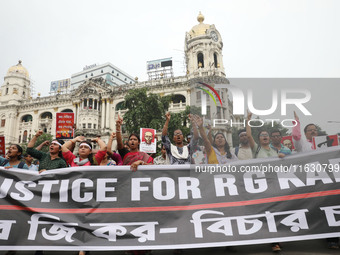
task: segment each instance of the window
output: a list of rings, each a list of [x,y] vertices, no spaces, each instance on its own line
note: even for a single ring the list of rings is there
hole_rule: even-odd
[[[5,125],[6,119],[1,119],[1,127],[5,127]]]
[[[19,139],[18,142],[20,145],[21,141],[21,135],[19,135]]]
[[[117,76],[119,76],[119,73],[117,73]]]
[[[112,70],[112,73],[114,73],[114,70]]]
[[[84,122],[83,124],[83,129],[87,128],[86,127],[86,124]]]
[[[222,119],[221,108],[220,106],[217,106],[217,117],[218,119]]]
[[[94,123],[93,128],[96,129],[96,124],[95,125]]]
[[[127,78],[125,78],[125,81],[127,81]]]
[[[218,68],[217,53],[214,53],[214,64],[215,68]]]
[[[206,116],[205,115],[206,119],[211,119],[211,115],[210,106],[207,106],[207,107],[206,111],[207,109]]]
[[[90,123],[88,123],[88,128],[92,128],[92,124]]]
[[[204,57],[202,53],[198,53],[197,56],[197,60],[198,68],[204,68]]]
[[[25,130],[23,134],[23,143],[26,143],[27,141],[27,130]]]
[[[101,70],[101,73],[103,73],[103,70]]]
[[[85,78],[88,78],[87,74],[86,76],[85,74]]]
[[[9,88],[6,88],[6,96],[9,92]]]
[[[197,101],[200,101],[201,99],[201,91],[197,91],[196,94]]]
[[[93,76],[93,73],[91,73],[91,76]]]

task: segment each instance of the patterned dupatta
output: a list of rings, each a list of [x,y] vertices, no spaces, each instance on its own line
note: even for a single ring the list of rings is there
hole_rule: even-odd
[[[125,155],[123,161],[123,165],[130,165],[136,161],[141,160],[147,163],[149,163],[151,157],[146,153],[138,151],[139,152],[130,152]]]

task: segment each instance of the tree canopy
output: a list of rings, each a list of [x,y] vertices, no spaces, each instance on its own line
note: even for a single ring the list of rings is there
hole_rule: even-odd
[[[139,133],[140,128],[150,128],[155,129],[159,131],[163,127],[165,119],[164,116],[169,106],[172,96],[166,96],[162,97],[156,94],[147,93],[147,88],[140,88],[142,89],[130,90],[125,97],[125,103],[124,107],[128,109],[124,116],[125,130],[129,133]]]

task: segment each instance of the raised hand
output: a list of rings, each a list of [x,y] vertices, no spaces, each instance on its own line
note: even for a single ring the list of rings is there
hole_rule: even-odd
[[[247,111],[247,120],[250,120],[252,116],[252,113],[249,111]]]
[[[171,117],[170,111],[169,113],[168,111],[165,115],[167,121],[170,121]]]
[[[114,132],[113,131],[110,137],[111,140],[112,138],[112,140],[116,138],[116,133]]]
[[[37,138],[43,134],[43,131],[42,130],[38,130],[35,135]]]

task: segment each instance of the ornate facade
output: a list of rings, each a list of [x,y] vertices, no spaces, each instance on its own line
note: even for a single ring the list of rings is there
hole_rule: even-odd
[[[6,139],[6,144],[27,142],[39,128],[55,136],[56,128],[56,112],[73,112],[75,116],[75,122],[77,126],[77,134],[83,134],[89,137],[101,134],[105,140],[115,128],[114,122],[119,112],[122,116],[125,111],[121,106],[127,91],[134,89],[147,87],[149,92],[162,95],[176,94],[176,100],[170,103],[169,111],[176,112],[184,110],[186,106],[200,101],[199,93],[192,93],[199,80],[211,84],[228,83],[225,73],[222,58],[222,51],[223,45],[220,34],[213,25],[203,24],[204,18],[200,13],[198,17],[199,24],[193,27],[185,36],[185,50],[187,69],[187,75],[179,77],[158,79],[119,86],[113,86],[109,84],[102,78],[88,79],[76,89],[67,94],[60,94],[44,97],[31,98],[29,73],[20,61],[17,65],[10,67],[4,78],[4,82],[0,89],[0,135],[4,135]],[[219,118],[231,119],[231,114],[226,90],[221,92],[223,103],[226,107],[222,109],[209,109],[213,112],[220,112]],[[228,139],[231,143],[231,133],[227,129]]]

